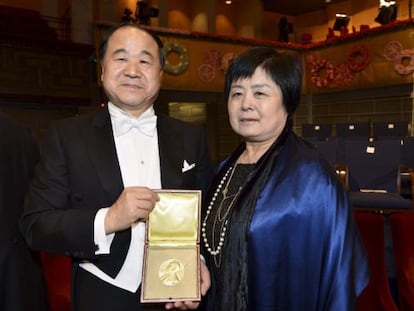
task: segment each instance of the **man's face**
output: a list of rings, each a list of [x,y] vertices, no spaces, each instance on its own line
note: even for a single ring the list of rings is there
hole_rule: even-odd
[[[152,105],[159,92],[162,73],[160,66],[158,46],[154,39],[146,32],[136,28],[126,26],[115,31],[108,40],[107,48],[102,63],[102,69],[101,80],[106,93],[110,101],[115,105],[127,112],[136,116],[140,115]]]

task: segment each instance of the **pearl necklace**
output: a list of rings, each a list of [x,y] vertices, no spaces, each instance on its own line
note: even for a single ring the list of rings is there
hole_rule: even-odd
[[[234,204],[242,188],[241,186],[236,193],[231,195],[227,195],[230,182],[234,174],[236,167],[237,163],[235,166],[231,166],[224,175],[221,180],[217,187],[216,191],[212,197],[207,209],[205,218],[203,219],[202,226],[202,235],[205,247],[210,254],[214,256],[218,255],[221,251],[224,244],[227,229],[228,219],[228,215]],[[212,234],[212,245],[214,242],[215,228],[217,224],[221,224],[220,231],[219,240],[217,246],[210,245],[208,241],[206,231],[207,221],[210,215],[213,208],[215,202],[220,192],[222,193],[223,197],[218,207],[216,216],[213,223]],[[224,214],[222,214],[223,208],[224,210],[223,204],[228,198],[232,198],[232,199],[228,207],[225,209]],[[226,184],[225,188],[221,191],[225,182]],[[227,179],[230,173],[230,176],[228,180]]]

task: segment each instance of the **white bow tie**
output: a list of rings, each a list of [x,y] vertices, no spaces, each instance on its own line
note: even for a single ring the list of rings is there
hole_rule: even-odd
[[[122,135],[128,132],[133,128],[139,129],[144,135],[153,137],[152,136],[155,134],[157,115],[152,116],[140,119],[136,119],[129,117],[116,118],[113,126],[115,135],[118,136]]]

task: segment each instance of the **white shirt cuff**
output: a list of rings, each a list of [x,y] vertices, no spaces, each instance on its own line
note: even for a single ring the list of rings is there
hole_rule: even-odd
[[[110,247],[115,234],[116,233],[112,233],[107,235],[105,233],[105,217],[109,209],[110,208],[103,208],[99,209],[95,217],[94,222],[94,240],[96,247],[95,255],[105,254],[109,254],[110,252]]]

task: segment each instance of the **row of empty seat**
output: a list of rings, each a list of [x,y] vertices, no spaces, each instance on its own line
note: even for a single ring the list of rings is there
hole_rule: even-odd
[[[381,137],[387,137],[391,136],[396,137],[402,137],[409,136],[410,129],[410,125],[408,121],[399,121],[385,122],[375,121],[373,122],[354,122],[338,123],[334,125],[330,123],[308,123],[302,124],[302,136],[305,138],[315,140],[325,140],[334,137],[344,138],[345,137],[372,137],[376,138]]]
[[[371,209],[379,211],[407,210],[414,207],[412,197],[414,180],[414,137],[409,136],[402,138],[394,138],[371,140],[365,139],[333,138],[322,141],[310,141],[315,147],[337,171],[348,190],[352,206],[358,209]]]
[[[348,161],[347,156],[349,156],[351,151],[352,145],[359,146],[359,148],[363,148],[365,154],[368,150],[372,153],[379,148],[391,148],[387,154],[383,154],[383,160],[387,159],[389,154],[391,162],[391,153],[394,152],[394,157],[398,156],[399,165],[408,168],[414,168],[414,136],[397,137],[389,136],[382,136],[382,137],[375,139],[364,137],[352,137],[338,138],[334,137],[326,140],[318,140],[306,139],[317,148],[332,165],[339,164],[343,164]],[[367,149],[370,145],[372,148]],[[377,152],[374,156],[378,156]]]

